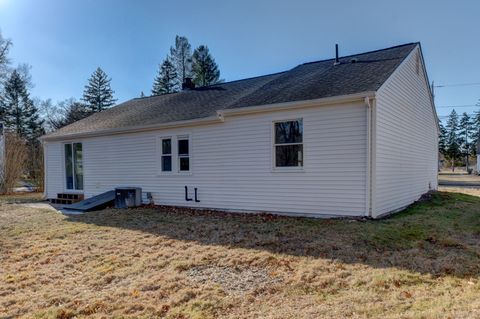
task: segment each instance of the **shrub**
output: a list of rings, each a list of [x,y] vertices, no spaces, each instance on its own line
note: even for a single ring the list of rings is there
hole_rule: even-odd
[[[25,172],[25,165],[28,158],[28,148],[24,139],[13,133],[5,133],[4,138],[4,158],[0,168],[0,193],[7,193],[15,187],[16,183]]]

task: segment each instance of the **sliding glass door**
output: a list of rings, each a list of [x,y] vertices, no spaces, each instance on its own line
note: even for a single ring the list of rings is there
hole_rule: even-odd
[[[64,145],[65,149],[65,166],[66,190],[83,190],[83,161],[82,143],[70,143]]]

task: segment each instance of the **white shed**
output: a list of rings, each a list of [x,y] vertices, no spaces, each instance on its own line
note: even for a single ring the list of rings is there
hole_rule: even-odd
[[[406,207],[428,191],[437,189],[438,137],[437,119],[419,42],[345,57],[303,64],[284,72],[204,87],[186,89],[177,93],[133,99],[70,125],[43,137],[46,176],[45,198],[56,198],[59,193],[78,193],[87,198],[120,186],[142,187],[143,192],[150,192],[156,204],[216,209],[228,211],[263,212],[309,216],[364,216],[376,218]]]

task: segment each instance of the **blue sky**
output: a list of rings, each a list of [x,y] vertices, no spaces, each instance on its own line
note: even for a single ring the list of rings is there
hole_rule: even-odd
[[[87,79],[97,66],[101,66],[112,79],[112,86],[120,102],[139,96],[141,91],[149,93],[158,65],[168,52],[176,34],[187,36],[193,46],[207,44],[220,67],[222,77],[227,81],[285,70],[304,62],[330,58],[334,55],[334,43],[339,43],[341,56],[416,41],[421,41],[430,79],[440,84],[480,83],[480,42],[477,37],[480,30],[480,1],[368,1],[318,1],[309,0],[283,1],[208,1],[179,1],[47,0],[0,0],[0,28],[4,36],[12,39],[14,43],[11,56],[15,63],[29,63],[32,67],[31,71],[35,85],[32,95],[42,99],[51,98],[55,101],[73,97],[80,98]],[[436,106],[476,104],[480,96],[480,85],[436,88]],[[439,116],[448,114],[452,108],[438,108]],[[465,107],[456,110],[471,113],[479,107]]]

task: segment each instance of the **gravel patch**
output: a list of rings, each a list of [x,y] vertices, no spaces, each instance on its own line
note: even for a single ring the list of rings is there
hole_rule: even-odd
[[[244,294],[259,288],[263,288],[277,284],[284,280],[280,277],[271,275],[266,269],[255,267],[243,268],[211,266],[205,265],[191,268],[187,272],[187,276],[192,280],[198,283],[204,284],[213,282],[221,286],[225,293],[232,295]]]

